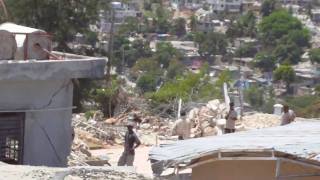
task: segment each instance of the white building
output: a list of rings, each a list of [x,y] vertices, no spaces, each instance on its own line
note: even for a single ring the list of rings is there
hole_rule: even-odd
[[[115,32],[119,26],[129,17],[139,17],[141,14],[141,12],[136,9],[136,5],[131,3],[132,4],[127,4],[119,2],[112,2],[112,7],[114,11],[114,26]],[[111,13],[108,11],[101,10],[100,15],[100,31],[103,32],[110,32],[111,24]]]
[[[320,9],[313,9],[311,13],[312,15],[311,19],[312,17],[312,21],[317,22],[315,23],[320,23]]]
[[[207,3],[212,6],[212,10],[216,12],[221,12],[225,11],[230,12],[237,13],[241,11],[241,7],[242,7],[243,0],[207,0]]]
[[[305,6],[312,2],[312,0],[280,0],[281,3],[285,5],[292,4],[300,5],[301,6]]]

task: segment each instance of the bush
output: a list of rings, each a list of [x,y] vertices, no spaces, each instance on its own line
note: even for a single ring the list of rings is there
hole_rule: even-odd
[[[137,82],[137,86],[141,91],[143,93],[147,92],[154,91],[156,90],[157,82],[157,76],[156,76],[152,74],[145,74],[143,75],[139,78]]]
[[[286,96],[285,101],[290,107],[290,108],[294,110],[298,117],[311,118],[319,118],[320,116],[320,97],[318,96],[314,96],[306,95],[308,96],[304,96],[294,97],[293,96],[287,97]]]
[[[94,116],[95,111],[91,111],[93,110],[85,112],[85,118],[88,120]]]

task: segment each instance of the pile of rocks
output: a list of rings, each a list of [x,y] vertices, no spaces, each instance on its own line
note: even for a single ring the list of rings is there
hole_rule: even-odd
[[[85,166],[79,167],[57,168],[48,167],[40,166],[31,166],[15,165],[1,164],[0,167],[1,175],[2,179],[14,179],[35,180],[33,179],[42,180],[50,180],[54,179],[59,180],[78,180],[82,179],[91,180],[100,180],[104,179],[117,180],[150,180],[142,175],[138,174],[131,168],[105,167],[107,166],[101,167]]]
[[[277,115],[272,114],[256,113],[250,113],[252,114],[248,114],[243,117],[241,123],[241,127],[239,127],[239,130],[246,130],[257,129],[266,128],[270,127],[279,126],[281,121],[281,117]]]
[[[224,127],[225,120],[223,120],[224,116],[226,115],[228,110],[226,105],[218,100],[214,100],[210,101],[205,105],[198,108],[194,108],[188,113],[187,118],[191,120],[195,125],[195,128],[192,129],[192,137],[199,137],[215,135],[222,133],[221,130],[223,125]]]

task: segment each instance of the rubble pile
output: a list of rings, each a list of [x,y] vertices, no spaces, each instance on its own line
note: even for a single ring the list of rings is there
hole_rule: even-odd
[[[0,167],[1,175],[2,179],[14,179],[35,180],[33,179],[42,180],[49,180],[53,179],[58,180],[78,180],[82,179],[91,180],[101,180],[105,179],[116,180],[150,180],[142,175],[137,174],[132,168],[105,167],[82,166],[81,167],[58,168],[39,166],[29,166],[1,164]]]
[[[77,135],[74,140],[71,148],[71,152],[69,157],[68,158],[68,166],[86,166],[88,165],[86,162],[99,159],[93,157],[92,156],[89,150],[91,150],[90,149],[86,142],[85,142],[81,139]]]
[[[242,119],[241,123],[243,130],[258,129],[264,128],[277,126],[280,125],[281,120],[280,116],[272,114],[254,113],[250,113],[252,114],[245,115]]]
[[[100,179],[119,180],[148,180],[148,178],[133,172],[132,171],[124,170],[118,169],[120,170],[110,169],[96,169],[82,168],[80,169],[72,169],[69,175],[65,176],[64,180],[72,180],[85,179],[96,180]]]
[[[209,101],[206,105],[196,108],[194,108],[188,113],[187,118],[193,122],[195,126],[196,127],[192,129],[192,132],[191,137],[199,137],[215,135],[221,133],[222,126],[223,126],[225,122],[224,117],[227,113],[228,110],[226,105],[218,100],[217,99],[215,100]]]
[[[73,120],[72,120],[74,128],[79,130],[81,132],[85,132],[92,135],[92,140],[96,139],[99,141],[105,142],[106,143],[113,144],[116,138],[117,139],[123,137],[125,130],[126,130],[124,126],[121,126],[111,125],[105,122],[103,117],[94,115],[93,117],[88,120],[86,118],[83,114],[77,114],[73,116]],[[83,137],[87,137],[89,135],[87,135]]]

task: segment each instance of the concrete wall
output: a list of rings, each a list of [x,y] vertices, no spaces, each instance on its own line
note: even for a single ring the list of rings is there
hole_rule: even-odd
[[[193,168],[192,171],[192,179],[195,180],[275,180],[276,168],[276,161],[217,161],[209,163]],[[303,174],[316,173],[320,173],[319,168],[318,170],[311,168],[304,167],[300,165],[285,162],[281,162],[280,176],[291,175]],[[287,178],[285,179],[306,180],[316,180],[320,177],[301,177],[299,178]]]
[[[23,160],[24,164],[33,165],[60,166],[66,166],[67,161],[67,157],[69,154],[72,141],[71,134],[71,127],[72,109],[62,109],[65,108],[72,107],[72,101],[73,85],[70,79],[65,79],[63,80],[59,80],[11,81],[0,81],[0,111],[4,111],[8,112],[12,111],[19,112],[26,112],[25,127],[24,150],[24,155]]]

